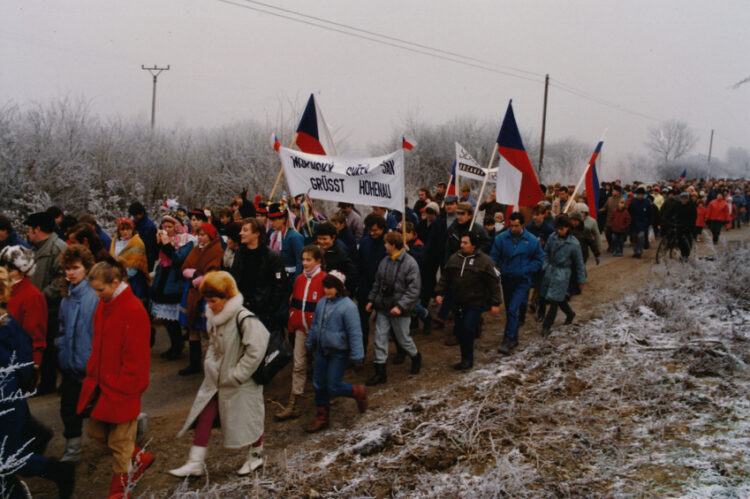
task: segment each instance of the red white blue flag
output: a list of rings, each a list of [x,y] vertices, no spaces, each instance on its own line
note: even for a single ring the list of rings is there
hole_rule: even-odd
[[[687,173],[686,169],[685,168],[678,179],[678,181],[682,181],[686,179]]]
[[[456,172],[456,161],[454,160],[450,176],[449,184],[447,190],[446,195],[456,195],[456,183],[457,179]]]
[[[522,176],[518,206],[536,206],[542,199],[543,195],[537,178],[527,153],[523,145],[520,133],[515,119],[511,99],[497,139],[498,151],[514,168],[521,172]],[[500,175],[498,171],[498,182]]]
[[[594,152],[589,160],[585,178],[585,188],[587,199],[587,204],[589,208],[589,216],[596,218],[596,215],[598,211],[599,193],[600,189],[598,178],[596,171],[596,161],[603,145],[603,141],[600,141],[597,145]]]
[[[416,147],[417,143],[414,139],[410,138],[411,137],[402,136],[402,148],[410,151],[414,149]]]
[[[281,145],[280,141],[274,132],[271,136],[271,143],[273,148],[277,153],[280,149]]]
[[[322,112],[316,104],[313,94],[311,94],[297,128],[296,143],[297,147],[303,152],[321,155],[337,155],[336,149],[330,132],[323,118]]]

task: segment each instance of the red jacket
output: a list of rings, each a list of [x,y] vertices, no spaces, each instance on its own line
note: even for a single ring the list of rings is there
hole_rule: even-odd
[[[624,207],[621,211],[618,207],[612,214],[611,227],[612,232],[620,234],[627,232],[631,222],[631,217],[629,211]]]
[[[696,209],[697,215],[696,220],[696,224],[695,222],[696,227],[705,227],[706,225],[706,214],[707,210],[706,206],[699,205]]]
[[[317,302],[324,296],[322,282],[323,278],[328,274],[320,269],[312,278],[305,277],[304,273],[299,275],[295,282],[289,312],[288,331],[302,330],[308,332],[311,325]]]
[[[714,220],[726,222],[730,222],[731,218],[730,214],[729,207],[725,200],[714,199],[708,204],[705,217],[707,221],[710,220]]]
[[[91,352],[77,407],[79,413],[85,408],[98,384],[101,393],[91,415],[92,418],[105,422],[120,423],[135,419],[140,412],[142,395],[149,383],[150,345],[150,322],[146,311],[141,302],[132,292],[129,286],[109,302],[100,300],[94,314],[93,323],[94,333]]]
[[[12,286],[10,299],[7,305],[8,313],[20,324],[23,329],[32,338],[33,360],[35,365],[40,366],[46,345],[47,321],[47,304],[44,295],[33,285],[27,276]]]

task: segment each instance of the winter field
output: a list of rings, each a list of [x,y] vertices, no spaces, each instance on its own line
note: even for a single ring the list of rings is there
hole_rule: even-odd
[[[239,479],[234,473],[245,453],[223,449],[218,430],[209,445],[208,476],[180,482],[165,472],[184,463],[191,438],[173,438],[185,418],[200,378],[176,382],[176,364],[153,360],[151,385],[144,399],[144,408],[153,416],[147,445],[158,458],[134,489],[136,497],[597,497],[750,497],[750,266],[749,227],[722,235],[721,253],[715,253],[710,243],[700,243],[699,256],[686,263],[654,264],[652,248],[643,260],[606,257],[600,266],[588,265],[590,284],[572,303],[580,318],[571,326],[558,325],[545,341],[531,316],[521,331],[521,345],[508,359],[496,354],[503,319],[487,319],[473,372],[457,373],[450,368],[458,353],[442,344],[442,334],[417,335],[417,343],[425,358],[425,368],[419,376],[407,377],[407,367],[389,365],[389,384],[368,389],[372,408],[360,416],[349,399],[333,402],[331,428],[311,437],[303,431],[315,411],[309,381],[301,419],[280,424],[271,418],[288,394],[288,375],[281,376],[266,390],[266,466],[251,478]],[[105,451],[85,443],[84,461],[77,469],[77,497],[98,497],[109,478],[109,459]],[[32,400],[32,411],[45,421],[56,421],[59,401],[48,396]],[[47,497],[53,490],[40,479],[29,482],[35,497]],[[360,384],[370,373],[370,362],[363,373],[348,372],[345,378]],[[62,441],[53,441],[48,452],[54,453]]]

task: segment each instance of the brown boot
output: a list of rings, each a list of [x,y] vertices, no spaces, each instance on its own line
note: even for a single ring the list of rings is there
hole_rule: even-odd
[[[317,415],[315,420],[310,426],[306,428],[306,432],[313,433],[319,431],[328,427],[329,423],[329,406],[317,406]]]
[[[290,394],[288,405],[282,410],[274,415],[274,419],[277,421],[284,421],[290,419],[295,419],[300,416],[300,412],[297,406],[296,401],[296,395]]]
[[[360,385],[356,385],[352,387],[353,389],[353,397],[356,401],[359,412],[361,413],[365,412],[368,406],[368,400],[366,391],[364,386]]]

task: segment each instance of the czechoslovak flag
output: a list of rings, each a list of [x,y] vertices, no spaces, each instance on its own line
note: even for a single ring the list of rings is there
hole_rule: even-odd
[[[603,141],[600,141],[597,145],[589,161],[585,179],[585,188],[587,199],[587,204],[589,208],[589,215],[596,218],[595,214],[598,212],[599,193],[600,187],[596,170],[596,161],[603,145]]]
[[[456,174],[456,161],[455,159],[451,171],[449,184],[445,195],[456,195],[456,183],[457,179]]]
[[[410,151],[414,149],[416,147],[417,143],[414,139],[411,138],[406,136],[402,136],[402,148]]]
[[[323,118],[322,112],[316,105],[313,94],[311,94],[296,131],[296,146],[303,152],[322,155],[337,155],[336,149],[330,132]]]
[[[518,206],[535,206],[540,202],[543,196],[538,180],[534,172],[532,165],[523,145],[514,115],[511,99],[497,139],[498,151],[514,168],[521,172],[522,176],[518,202]],[[501,173],[498,169],[498,183],[500,180]]]
[[[281,145],[280,141],[274,132],[271,136],[271,143],[273,148],[277,153],[280,149]]]

